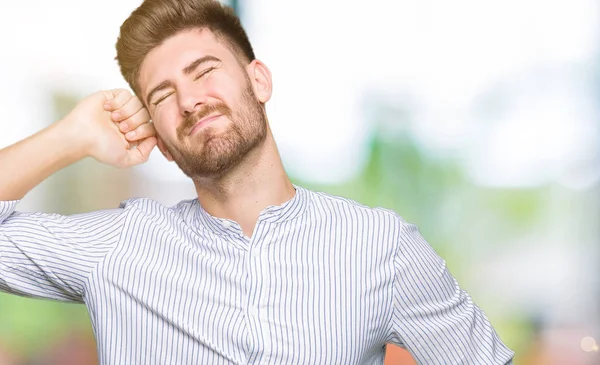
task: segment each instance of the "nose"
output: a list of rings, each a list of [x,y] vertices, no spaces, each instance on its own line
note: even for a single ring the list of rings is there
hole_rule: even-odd
[[[196,85],[192,84],[184,87],[180,87],[178,94],[178,98],[179,106],[182,116],[186,117],[191,114],[195,113],[200,109],[207,103],[207,99],[206,94]]]

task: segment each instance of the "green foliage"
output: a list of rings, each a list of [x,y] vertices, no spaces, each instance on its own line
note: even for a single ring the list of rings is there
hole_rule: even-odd
[[[52,340],[74,328],[83,329],[91,332],[91,325],[85,306],[76,304],[68,304],[45,300],[37,300],[4,294],[0,294],[0,307],[3,314],[0,318],[0,342],[13,352],[23,355],[35,353],[49,345]]]

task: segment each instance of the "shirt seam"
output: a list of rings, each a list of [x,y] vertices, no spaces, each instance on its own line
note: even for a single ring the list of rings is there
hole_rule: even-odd
[[[400,285],[398,271],[396,267],[396,264],[399,259],[402,244],[401,243],[403,231],[405,227],[405,223],[401,220],[397,214],[395,218],[400,225],[397,231],[395,238],[395,243],[396,245],[393,259],[392,261],[393,279],[391,287],[392,301],[391,316],[391,320],[389,324],[387,341],[390,341],[394,336],[394,325],[396,317],[397,307],[398,304],[395,293],[397,287]],[[405,340],[399,332],[397,335],[398,339],[402,342],[406,349],[406,344]]]
[[[115,250],[121,241],[124,231],[125,223],[131,219],[129,215],[129,211],[132,206],[129,205],[123,208],[122,214],[125,214],[125,216],[122,220],[118,237],[114,241],[111,248],[105,252],[101,259],[96,262],[84,280],[83,291],[81,294],[82,300],[83,302],[87,303],[87,295],[89,292],[90,282],[93,275],[97,272],[98,268],[101,264],[105,262],[106,258]]]

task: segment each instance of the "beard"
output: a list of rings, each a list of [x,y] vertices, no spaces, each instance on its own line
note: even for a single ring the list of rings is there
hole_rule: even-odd
[[[194,179],[220,176],[239,164],[249,152],[253,150],[265,140],[267,135],[267,122],[262,105],[256,98],[253,90],[248,83],[242,93],[240,105],[234,110],[224,103],[207,105],[195,113],[187,116],[177,130],[177,136],[180,142],[179,146],[169,146],[169,150],[179,168],[189,177]],[[189,133],[197,122],[216,113],[220,114],[230,120],[226,131],[216,132],[209,125],[191,137]]]

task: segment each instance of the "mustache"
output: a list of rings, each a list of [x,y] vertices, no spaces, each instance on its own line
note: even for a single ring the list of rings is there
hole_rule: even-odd
[[[185,117],[181,124],[178,128],[177,133],[179,137],[181,137],[188,134],[197,122],[213,114],[221,114],[225,116],[231,116],[231,110],[226,104],[222,103],[207,105],[196,112]]]

